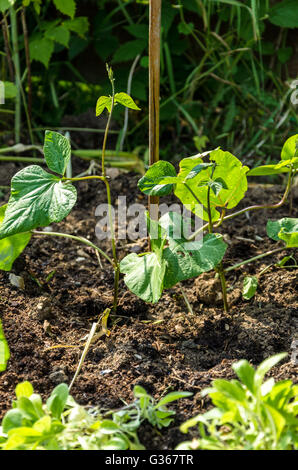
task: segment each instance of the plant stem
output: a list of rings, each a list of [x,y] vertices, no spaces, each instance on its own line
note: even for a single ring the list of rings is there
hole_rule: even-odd
[[[110,257],[109,260],[113,267],[115,272],[114,295],[113,306],[113,310],[116,311],[118,297],[118,293],[119,275],[120,269],[116,249],[116,244],[114,228],[112,212],[111,194],[108,179],[104,176],[94,175],[89,176],[70,178],[62,177],[63,181],[69,181],[73,182],[94,179],[98,179],[104,182],[106,186],[107,197],[108,205],[108,214],[111,237],[113,260]],[[99,249],[97,250],[103,254],[102,250]]]
[[[117,265],[115,269],[114,289],[114,295],[113,306],[113,310],[115,313],[117,309],[118,297],[119,285],[120,269],[120,265],[117,261]]]
[[[3,35],[4,45],[9,72],[10,76],[10,80],[13,81],[14,79],[14,75],[13,64],[12,60],[8,34],[8,26],[6,18],[5,14],[1,23]]]
[[[213,232],[213,225],[212,220],[211,209],[210,196],[211,188],[210,184],[208,184],[207,197],[207,201],[208,219],[208,230],[210,234]],[[210,178],[212,180],[215,168],[215,166],[213,166]]]
[[[246,208],[229,215],[226,216],[222,219],[225,221],[235,217],[249,211],[264,209],[276,209],[282,206],[286,201],[291,187],[292,177],[292,170],[289,174],[289,176],[285,192],[282,198],[278,203],[269,205],[271,204],[258,205],[250,206]]]
[[[6,156],[0,155],[0,161],[8,161],[24,163],[35,163],[44,164],[46,163],[44,159],[40,158],[30,157],[24,157]]]
[[[48,126],[50,127],[36,127],[32,129],[35,132],[43,131],[48,130],[67,131],[80,132],[99,133],[103,133],[106,131],[103,129],[87,128],[67,127],[54,127]],[[120,132],[121,131],[115,130],[111,130],[110,129],[109,134],[119,134]]]
[[[48,236],[61,237],[71,239],[79,242],[91,247],[98,252],[109,261],[112,266],[114,266],[113,260],[102,250],[97,246],[87,239],[83,237],[75,236],[74,235],[57,232],[37,231],[33,230],[32,233],[36,235],[44,235]]]
[[[222,262],[221,262],[216,270],[218,272],[221,282],[222,291],[223,297],[224,309],[225,313],[229,313],[229,309],[227,297],[227,289],[226,284],[225,271],[224,271]]]
[[[111,110],[109,114],[107,123],[105,131],[102,149],[102,176],[104,177],[106,176],[105,171],[105,154],[107,139],[109,131],[109,129],[111,121],[112,114],[114,106],[114,99],[115,93],[114,84],[114,80],[113,78],[109,81],[111,81],[112,87],[112,97]]]
[[[118,260],[116,248],[116,244],[113,219],[112,214],[112,205],[110,187],[108,179],[106,178],[105,167],[105,153],[108,134],[110,125],[115,102],[115,93],[114,78],[112,69],[107,65],[107,69],[108,75],[112,88],[112,98],[111,107],[105,131],[103,144],[102,149],[102,175],[101,177],[105,183],[107,196],[108,206],[108,213],[110,229],[112,245],[114,273],[114,292],[113,307],[113,311],[116,312],[118,300],[119,280],[120,266]]]
[[[32,115],[32,86],[31,65],[30,58],[29,45],[29,41],[27,25],[26,18],[25,7],[23,7],[21,11],[21,16],[24,38],[24,42],[26,59],[26,63],[28,75],[27,77],[28,83],[28,117],[31,123]],[[31,131],[32,133],[32,129],[31,127]]]
[[[277,248],[253,257],[246,260],[238,263],[223,270],[226,272],[226,273],[238,268],[242,266],[258,260],[263,258],[285,250],[288,248],[284,247],[280,247],[278,248]]]
[[[13,50],[12,57],[15,69],[15,81],[17,92],[16,90],[15,107],[15,143],[20,143],[21,114],[21,94],[20,89],[21,85],[20,70],[20,63],[18,43],[17,18],[15,9],[11,6],[10,11],[11,26],[12,42],[12,48]]]
[[[93,179],[98,179],[102,181],[105,181],[106,178],[102,176],[94,175],[89,175],[91,176],[75,177],[71,178],[63,177],[62,180],[65,181],[70,181],[72,182],[81,181]]]
[[[223,222],[230,219],[243,214],[249,211],[265,209],[275,209],[281,207],[286,201],[291,187],[293,172],[292,170],[289,174],[289,176],[285,192],[282,198],[278,203],[270,205],[269,204],[259,205],[250,206],[246,208],[232,214],[225,216],[220,219],[220,224],[217,225],[217,228]],[[190,241],[194,239],[201,231],[205,230],[208,226],[208,224],[207,224],[202,227],[201,227],[189,237],[188,241]]]

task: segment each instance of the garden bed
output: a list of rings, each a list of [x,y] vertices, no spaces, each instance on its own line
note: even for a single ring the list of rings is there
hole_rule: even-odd
[[[194,415],[207,409],[210,403],[200,396],[200,391],[211,384],[213,378],[233,378],[231,363],[244,357],[256,365],[272,354],[284,351],[289,352],[298,325],[297,269],[279,269],[274,266],[261,276],[259,287],[254,299],[246,302],[241,296],[242,282],[245,275],[255,275],[267,266],[283,258],[289,252],[285,251],[227,273],[231,309],[228,315],[223,313],[220,289],[212,271],[183,284],[195,314],[188,313],[179,287],[167,290],[160,301],[156,305],[147,304],[128,291],[121,279],[117,317],[110,316],[110,336],[102,338],[92,345],[71,393],[80,404],[98,405],[102,409],[116,408],[133,399],[133,385],[140,384],[156,398],[172,390],[192,391],[194,396],[171,405],[178,412],[175,422],[160,434],[148,425],[144,426],[139,434],[141,442],[149,449],[172,449],[186,437],[178,432],[179,424]],[[0,375],[0,420],[11,405],[16,384],[28,379],[37,391],[45,397],[49,395],[54,386],[61,382],[69,383],[75,372],[82,351],[83,339],[105,308],[110,307],[113,299],[113,270],[102,258],[103,270],[99,265],[93,249],[62,238],[35,237],[13,267],[13,272],[24,278],[25,290],[20,290],[10,284],[8,273],[0,272],[0,315],[12,355],[6,371]],[[278,246],[265,235],[267,218],[277,219],[289,216],[289,203],[277,210],[259,211],[251,214],[249,219],[244,215],[232,220],[225,228],[225,241],[230,245],[223,263],[228,266]],[[109,252],[110,248],[96,239],[94,230],[98,220],[94,215],[96,205],[106,202],[104,188],[101,182],[78,183],[78,202],[69,216],[62,223],[52,226],[59,231],[84,236],[90,235],[90,239]],[[133,174],[120,174],[110,181],[114,205],[118,195],[127,195],[127,205],[136,202],[146,204],[146,197],[135,188],[139,176]],[[245,199],[245,205],[267,202],[278,202],[284,191],[284,187],[252,185]],[[297,381],[297,367],[290,360],[290,356],[271,373],[279,380],[287,378]],[[120,258],[131,252],[141,252],[148,240],[135,241],[121,240],[117,244]],[[20,168],[13,164],[1,165],[0,185],[9,184],[11,177]],[[291,217],[298,217],[297,192],[294,196]],[[82,171],[80,162],[75,165],[75,173]],[[7,193],[0,203],[4,203],[8,197]]]

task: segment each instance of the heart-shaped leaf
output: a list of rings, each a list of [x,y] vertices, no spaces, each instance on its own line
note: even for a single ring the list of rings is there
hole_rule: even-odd
[[[248,276],[244,278],[243,285],[243,289],[242,294],[244,299],[248,300],[252,298],[255,294],[258,286],[258,279],[254,276]]]
[[[125,257],[120,264],[120,271],[125,274],[124,279],[125,283],[130,290],[144,301],[154,303],[158,301],[162,295],[164,284],[164,278],[166,266],[165,260],[157,256],[158,255],[154,252],[142,255],[139,255],[132,253]]]
[[[203,220],[208,220],[208,214],[207,210],[208,204],[208,186],[205,185],[206,177],[211,181],[216,181],[220,184],[213,185],[213,190],[210,194],[211,216],[213,221],[219,220],[220,213],[216,208],[218,207],[230,209],[236,206],[244,196],[247,189],[247,179],[246,174],[249,168],[242,165],[241,161],[229,152],[225,152],[220,149],[210,152],[210,161],[215,163],[215,169],[211,166],[200,172],[195,178],[187,180],[187,185],[183,184],[177,184],[175,188],[175,195],[180,199],[183,204],[189,206],[193,213],[197,213],[198,200],[204,207],[203,216]],[[202,159],[192,157],[184,159],[180,162],[180,172],[178,176],[181,180],[186,181],[187,175],[191,173],[193,169],[203,163]]]
[[[18,233],[27,232],[41,226],[47,226],[54,222],[59,222],[68,215],[75,203],[77,195],[75,187],[69,183],[64,183],[57,177],[45,171],[40,167],[36,165],[32,165],[21,170],[11,179],[11,195],[6,210],[4,219],[0,229],[0,240]]]
[[[0,270],[10,271],[15,260],[23,251],[29,242],[31,238],[32,234],[29,232],[26,233],[18,234],[0,240]],[[4,219],[7,206],[7,204],[0,207],[0,229],[2,223]]]
[[[184,234],[188,232],[180,213],[170,212],[160,218],[160,225],[167,231],[168,247],[164,248],[163,256],[167,262],[167,267],[165,275],[164,287],[169,288],[181,281],[196,277],[203,273],[214,269],[220,262],[223,258],[228,245],[223,242],[221,234],[212,234],[205,236],[202,240],[194,241],[187,241]]]

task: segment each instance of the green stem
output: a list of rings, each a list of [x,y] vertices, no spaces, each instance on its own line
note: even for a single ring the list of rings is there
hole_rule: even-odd
[[[112,87],[112,98],[111,109],[109,113],[108,119],[105,131],[103,144],[102,149],[102,176],[106,177],[105,176],[105,155],[107,139],[109,131],[109,129],[111,121],[112,114],[114,106],[115,93],[114,84],[114,80],[113,78],[109,81],[111,81]]]
[[[229,267],[224,270],[226,273],[238,268],[242,266],[253,262],[263,258],[267,256],[269,256],[287,249],[286,247],[281,247],[277,248],[253,257]]]
[[[281,200],[276,204],[268,205],[270,204],[258,205],[250,206],[246,208],[232,214],[225,216],[221,219],[221,222],[231,219],[235,217],[243,214],[247,212],[255,210],[268,209],[276,209],[280,207],[286,202],[291,187],[293,172],[292,170],[289,174],[289,176],[285,192]],[[206,224],[191,235],[188,240],[189,241],[193,240],[199,233],[207,228],[209,224]],[[217,227],[219,226],[218,224]]]
[[[62,180],[65,181],[69,181],[74,182],[87,180],[94,179],[98,179],[102,181],[105,181],[105,177],[96,175],[91,175],[89,176],[77,177],[71,178],[63,177]]]
[[[290,191],[292,180],[292,170],[289,174],[289,176],[285,192],[281,200],[276,204],[271,204],[258,205],[250,206],[246,208],[234,213],[224,217],[224,221],[245,213],[250,211],[264,209],[276,209],[280,207],[286,202],[288,195]]]
[[[21,93],[20,89],[21,85],[20,72],[20,63],[18,43],[17,18],[15,9],[11,6],[10,11],[11,26],[12,42],[12,48],[13,50],[12,57],[15,69],[15,82],[16,86],[15,109],[15,143],[20,143],[21,114]]]
[[[103,129],[87,128],[67,127],[36,127],[32,129],[35,132],[43,131],[48,130],[67,131],[81,132],[98,133],[103,133],[106,131]],[[110,129],[109,134],[119,134],[120,132],[121,131],[115,130],[111,130]]]
[[[211,207],[210,196],[211,188],[210,184],[208,184],[207,197],[207,201],[208,219],[208,230],[210,234],[213,232],[213,227],[211,211]],[[215,168],[215,166],[213,166],[210,178],[210,180],[212,180]]]
[[[2,156],[1,154],[0,159],[0,161],[8,161],[26,163],[35,163],[44,164],[46,163],[44,159],[31,157],[24,157],[6,156]]]
[[[115,269],[114,289],[114,294],[113,307],[113,311],[116,312],[118,301],[119,282],[120,272],[120,266],[118,262],[117,265]]]
[[[69,234],[68,234],[57,232],[37,231],[33,230],[32,233],[36,235],[44,235],[48,236],[61,237],[71,239],[79,242],[91,247],[98,252],[109,261],[112,266],[114,266],[113,260],[102,250],[97,246],[93,243],[87,239]]]

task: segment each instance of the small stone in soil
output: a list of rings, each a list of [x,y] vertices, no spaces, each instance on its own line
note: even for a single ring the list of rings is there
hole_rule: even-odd
[[[49,375],[49,378],[51,382],[57,385],[61,383],[65,383],[68,381],[68,377],[67,376],[63,370],[56,370]]]

